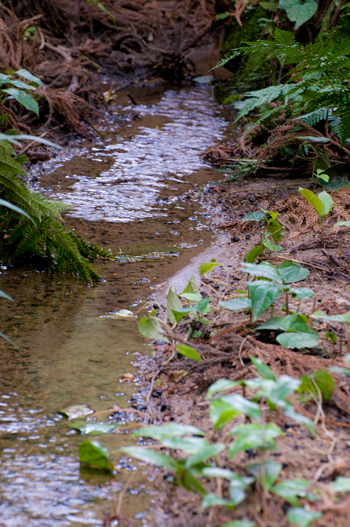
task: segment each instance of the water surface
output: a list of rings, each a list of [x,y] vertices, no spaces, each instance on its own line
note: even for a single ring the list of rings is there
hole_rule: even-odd
[[[105,126],[102,133],[111,136],[95,145],[67,151],[45,164],[35,168],[32,173],[39,180],[34,184],[47,195],[73,204],[68,220],[78,233],[119,255],[119,263],[103,261],[96,265],[104,281],[92,287],[64,274],[53,275],[33,269],[0,269],[0,287],[14,298],[13,306],[2,301],[1,329],[21,347],[22,353],[13,350],[2,340],[0,344],[0,442],[1,454],[0,477],[0,522],[7,527],[61,527],[91,525],[102,525],[104,515],[112,511],[120,490],[134,468],[130,460],[122,459],[115,477],[81,468],[78,461],[78,450],[82,437],[67,426],[68,421],[58,413],[60,409],[77,404],[88,404],[97,413],[117,403],[127,408],[136,385],[121,384],[120,377],[125,373],[136,373],[133,364],[141,354],[149,353],[149,347],[138,333],[135,319],[119,320],[109,314],[122,308],[135,311],[143,298],[154,293],[159,285],[188,263],[191,258],[211,243],[212,236],[210,215],[194,197],[183,197],[186,190],[220,177],[203,162],[202,155],[209,146],[223,138],[226,125],[208,88],[176,91],[171,90],[152,98],[148,94],[143,101],[142,90],[137,93],[138,106],[114,106],[110,130]],[[146,512],[151,500],[152,490],[141,473],[135,480],[125,498],[122,512],[147,526]],[[127,434],[107,434],[96,438],[113,452],[130,441]]]

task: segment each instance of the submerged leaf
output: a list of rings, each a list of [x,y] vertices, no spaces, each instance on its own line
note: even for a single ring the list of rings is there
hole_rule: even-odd
[[[74,405],[76,406],[69,407],[64,409],[59,412],[64,415],[70,419],[74,419],[92,414],[95,411],[87,405]]]
[[[108,433],[113,431],[117,428],[121,426],[125,426],[124,424],[122,425],[106,423],[89,422],[81,421],[75,421],[71,423],[68,423],[68,427],[74,429],[79,430],[82,434],[86,434],[97,435]]]

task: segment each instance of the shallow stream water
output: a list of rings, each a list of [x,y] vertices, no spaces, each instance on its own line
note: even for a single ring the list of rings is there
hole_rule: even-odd
[[[137,385],[120,383],[123,373],[136,373],[133,363],[143,354],[149,353],[149,348],[137,331],[136,319],[115,319],[112,313],[122,308],[136,311],[142,299],[155,293],[161,284],[190,262],[192,258],[209,246],[213,237],[211,215],[194,196],[182,197],[185,192],[220,177],[203,162],[202,155],[208,147],[223,138],[227,126],[208,88],[198,88],[190,90],[171,90],[155,93],[139,90],[133,95],[138,104],[131,106],[126,95],[121,94],[110,115],[110,125],[101,130],[105,137],[98,144],[67,150],[54,159],[32,170],[34,186],[47,196],[71,203],[72,208],[66,218],[80,235],[111,250],[118,258],[117,262],[101,262],[96,265],[104,281],[89,287],[64,274],[53,275],[28,268],[20,270],[1,268],[0,287],[15,299],[13,306],[1,301],[2,312],[0,329],[19,344],[22,352],[15,351],[1,340],[0,345],[0,524],[9,527],[37,527],[102,525],[104,515],[112,511],[123,483],[135,468],[129,460],[122,458],[115,476],[111,479],[102,473],[81,468],[78,459],[78,449],[82,438],[96,439],[113,452],[130,441],[129,435],[112,433],[101,436],[81,436],[68,426],[68,420],[58,413],[64,407],[86,403],[97,413],[117,404],[127,408]],[[147,526],[147,508],[151,504],[152,490],[144,476],[140,475],[133,483],[123,502],[123,512]]]

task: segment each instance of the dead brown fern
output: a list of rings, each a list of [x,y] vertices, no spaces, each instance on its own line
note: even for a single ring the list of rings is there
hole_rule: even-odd
[[[293,233],[288,237],[292,238],[296,235],[301,232],[312,230],[319,232],[320,230],[318,214],[312,206],[306,200],[301,194],[295,193],[282,202],[277,205],[274,209],[281,214],[283,214],[283,221],[289,223],[293,228]],[[339,191],[331,193],[334,203],[332,210],[327,217],[325,222],[328,227],[339,221],[350,221],[350,189],[346,188]]]

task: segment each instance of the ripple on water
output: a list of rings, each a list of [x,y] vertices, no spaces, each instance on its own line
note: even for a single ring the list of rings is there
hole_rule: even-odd
[[[160,102],[149,107],[141,105],[132,108],[142,115],[152,115],[169,119],[169,121],[158,128],[141,127],[137,135],[128,139],[120,138],[116,143],[93,149],[88,156],[91,160],[100,161],[102,157],[114,157],[114,162],[111,168],[102,172],[96,177],[91,177],[81,174],[74,174],[75,182],[68,192],[56,193],[54,196],[61,200],[72,204],[74,208],[69,215],[96,221],[123,222],[152,217],[163,214],[165,209],[156,206],[156,201],[162,189],[168,186],[167,182],[172,181],[177,182],[205,166],[202,156],[206,149],[216,141],[222,139],[224,129],[227,124],[223,119],[217,116],[215,100],[209,96],[207,90],[197,89],[190,91],[167,91]]]

